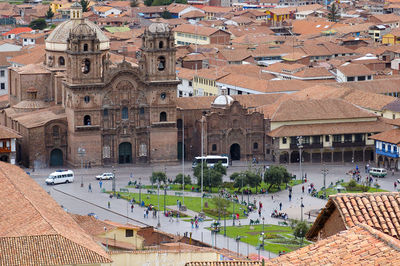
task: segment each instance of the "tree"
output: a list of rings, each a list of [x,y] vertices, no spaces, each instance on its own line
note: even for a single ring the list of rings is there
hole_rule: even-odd
[[[222,166],[221,162],[217,164],[212,168],[208,168],[206,163],[204,163],[203,168],[203,186],[208,186],[211,190],[211,187],[219,187],[222,183],[222,178],[225,173],[226,175],[226,168]],[[194,169],[194,175],[197,179],[197,183],[200,187],[201,185],[201,170],[202,164],[198,164]]]
[[[161,15],[162,18],[167,19],[171,19],[172,17],[171,13],[167,10],[164,10]]]
[[[50,20],[54,17],[54,13],[50,7],[49,5],[49,9],[47,11],[46,15],[45,15],[47,19],[51,19]]]
[[[273,165],[265,172],[264,177],[264,181],[265,183],[269,183],[269,187],[267,189],[269,192],[271,188],[273,185],[279,186],[283,183],[286,183],[290,181],[291,177],[286,168],[282,166],[278,165],[278,166]]]
[[[308,224],[304,221],[297,223],[294,229],[293,234],[295,237],[296,238],[300,238],[301,240],[301,244],[302,246],[303,239],[308,231],[309,229],[309,228]]]
[[[228,212],[227,211],[231,203],[230,201],[224,198],[217,196],[219,197],[216,197],[212,198],[212,201],[215,206],[216,211],[217,210],[219,218],[220,220],[221,215],[226,216]]]
[[[330,8],[329,7],[328,20],[332,22],[337,22],[339,20],[340,16],[339,11],[336,6],[334,2]]]
[[[144,4],[147,6],[151,6],[153,2],[153,0],[144,0]]]
[[[89,10],[89,8],[90,0],[80,0],[80,4],[82,7],[82,12],[88,12]]]
[[[30,28],[37,30],[42,30],[46,28],[47,26],[47,24],[45,20],[46,19],[40,18],[39,19],[33,20],[29,25]]]
[[[182,173],[178,174],[173,182],[174,183],[176,184],[177,183],[182,185],[183,184],[182,181]],[[185,175],[184,177],[184,181],[185,185],[187,184],[191,184],[191,177],[189,175]]]
[[[245,187],[248,183],[247,177],[245,173],[246,172],[234,172],[230,177],[230,179],[234,181],[234,187],[236,188],[240,188]]]
[[[137,7],[139,5],[138,0],[131,0],[130,2],[130,6],[133,7]]]
[[[166,172],[153,172],[151,177],[150,175],[150,180],[152,184],[152,185],[159,182],[161,183],[162,181],[165,185],[167,178],[167,177],[165,173]]]
[[[256,194],[258,190],[258,187],[260,184],[262,180],[262,176],[254,172],[250,171],[246,171],[246,177],[248,185],[253,188],[254,186],[256,189]]]

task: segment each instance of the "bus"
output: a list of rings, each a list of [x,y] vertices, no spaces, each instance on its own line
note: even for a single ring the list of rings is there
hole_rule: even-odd
[[[74,180],[74,175],[73,171],[69,170],[56,170],[55,172],[51,173],[47,179],[45,181],[47,185],[52,185],[62,183],[72,183]]]
[[[228,156],[208,155],[210,156],[196,157],[195,158],[192,164],[192,168],[194,168],[203,161],[207,164],[208,167],[212,167],[216,164],[220,162],[221,162],[224,167],[228,168],[229,164],[229,160]]]

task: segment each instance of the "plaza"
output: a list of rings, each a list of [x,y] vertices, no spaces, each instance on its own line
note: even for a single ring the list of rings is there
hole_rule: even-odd
[[[102,220],[111,220],[122,223],[130,223],[142,226],[148,225],[156,227],[158,222],[156,218],[143,219],[143,209],[136,204],[132,213],[128,201],[114,197],[110,199],[108,194],[102,193],[95,176],[104,172],[109,172],[113,169],[102,167],[74,169],[75,179],[74,183],[51,186],[47,186],[44,181],[48,174],[56,169],[36,169],[30,176],[39,184],[61,205],[70,212],[83,215],[93,212]],[[271,218],[271,213],[275,210],[279,210],[279,203],[282,203],[282,211],[288,214],[289,219],[301,219],[302,213],[304,220],[313,222],[315,218],[314,213],[325,206],[327,200],[311,197],[307,192],[307,188],[302,194],[302,185],[293,186],[292,198],[289,202],[288,189],[272,194],[264,194],[250,195],[250,202],[261,201],[263,205],[261,216],[265,218],[264,223],[278,225],[281,219]],[[246,256],[258,252],[255,247],[242,242],[238,244],[234,238],[225,237],[219,234],[215,235],[205,228],[210,227],[212,221],[207,220],[199,224],[199,228],[192,228],[190,222],[186,222],[182,219],[170,221],[168,217],[160,214],[160,230],[173,234],[191,233],[193,239],[202,241],[218,248],[225,248],[234,252],[238,252]],[[126,187],[129,181],[139,181],[144,185],[150,185],[149,177],[153,171],[165,171],[168,178],[174,179],[176,175],[182,171],[182,165],[166,165],[132,165],[114,168],[115,174],[116,191]],[[352,176],[345,174],[357,166],[353,164],[335,165],[303,164],[303,173],[307,175],[306,187],[312,182],[318,191],[324,184],[323,176],[321,170],[325,167],[328,171],[325,182],[327,184],[334,183],[339,180],[349,181]],[[378,180],[381,189],[394,191],[394,183],[400,174],[396,173]],[[245,161],[235,162],[227,170],[227,175],[224,176],[224,181],[229,181],[229,176],[233,173],[247,169],[248,165]],[[287,169],[298,178],[302,175],[298,164],[289,164]],[[250,219],[257,220],[259,217],[257,212],[251,212],[248,218],[240,220],[241,225],[249,225]],[[102,188],[112,191],[112,180],[103,180]],[[185,174],[192,174],[191,163],[185,162]],[[185,192],[186,197],[200,197],[201,193],[191,192]],[[277,256],[277,254],[261,251],[261,255],[268,258]],[[361,170],[362,178],[366,175],[363,170],[365,165],[357,165]],[[258,166],[270,165],[270,162],[259,162]],[[139,189],[129,188],[129,192],[139,193]],[[232,220],[227,220],[225,225],[232,226]],[[167,195],[175,195],[175,191],[167,191]],[[144,198],[147,190],[142,189],[141,193]],[[303,197],[304,208],[299,208]],[[92,192],[88,192],[88,185],[91,184]],[[160,190],[160,203],[164,192]],[[188,211],[188,216],[196,213]],[[312,210],[311,218],[307,215]],[[110,208],[106,205],[110,202]],[[223,219],[220,225],[224,225]]]

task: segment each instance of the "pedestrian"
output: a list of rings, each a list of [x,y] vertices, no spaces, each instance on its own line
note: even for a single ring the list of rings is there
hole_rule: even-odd
[[[134,206],[132,202],[131,205],[131,212],[133,212]]]
[[[88,192],[92,192],[91,182],[90,184],[89,182],[88,188]]]
[[[271,195],[271,199],[273,202],[274,198],[273,195]]]
[[[101,179],[99,182],[100,190],[102,188],[102,184],[103,184]]]
[[[144,210],[144,218],[146,218],[146,210]]]
[[[110,201],[108,201],[108,207],[110,210],[111,205],[110,207]]]
[[[192,218],[191,220],[191,224],[192,230],[194,227],[194,222]]]
[[[195,221],[195,225],[196,229],[199,228],[198,222],[197,218]]]
[[[305,189],[303,184],[302,189],[302,193],[304,193],[304,189]]]
[[[311,217],[311,211],[309,211],[308,218],[309,220]]]
[[[291,201],[292,195],[293,194],[289,194],[289,201]]]
[[[394,182],[394,189],[398,188],[397,187],[397,184],[398,183]]]
[[[279,203],[280,210],[282,210],[282,202]]]
[[[260,219],[261,217],[261,209],[260,208],[258,212]]]
[[[150,209],[146,209],[146,218],[148,218],[149,210]]]

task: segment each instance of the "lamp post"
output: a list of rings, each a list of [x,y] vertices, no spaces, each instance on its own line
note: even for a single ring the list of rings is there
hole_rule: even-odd
[[[184,198],[185,182],[184,177],[185,177],[184,160],[185,156],[184,139],[185,135],[184,126],[184,112],[182,112],[182,186],[183,184],[182,193],[182,204],[184,207]]]
[[[115,169],[113,165],[112,167],[113,177],[112,182],[112,186],[113,196],[115,196],[116,190],[116,185],[115,181],[116,183]]]
[[[203,169],[204,165],[203,155],[204,137],[203,139],[204,129],[203,131],[204,116],[202,116],[201,121],[201,212],[203,212],[203,177],[204,173]]]
[[[141,204],[141,177],[139,177],[139,204]]]
[[[224,235],[226,238],[226,208],[224,208]]]
[[[324,189],[324,193],[326,199],[326,175],[327,175],[329,171],[328,170],[325,166],[324,164],[322,171],[321,169],[321,174],[322,172],[324,179],[323,178]]]
[[[164,185],[164,215],[166,212],[166,196],[167,186]]]
[[[158,180],[157,188],[158,192],[157,190],[158,196],[158,208],[157,212],[158,220],[157,227],[159,228],[161,226],[160,223],[160,218],[159,214],[160,206],[159,195],[160,181]]]
[[[301,197],[301,223],[303,220],[303,210],[304,206],[303,201],[303,197]]]
[[[241,179],[241,185],[242,199],[241,200],[243,204],[243,180],[244,178],[242,173],[241,176],[242,174]]]
[[[84,148],[80,147],[78,147],[78,154],[81,160],[81,170],[83,167],[83,159],[86,154],[86,150]],[[81,174],[81,187],[83,187],[84,186],[83,181],[83,174]]]
[[[301,177],[302,182],[302,184],[304,180],[303,178],[302,161],[302,154],[303,142],[303,138],[304,137],[301,136],[297,137],[298,143],[298,145],[297,143],[299,150],[299,161]]]
[[[235,226],[235,221],[236,217],[235,212],[235,200],[233,200],[233,226]]]
[[[210,168],[212,167],[208,168],[208,169],[207,173],[208,171],[209,185],[209,193],[211,193],[211,185],[210,172]]]

